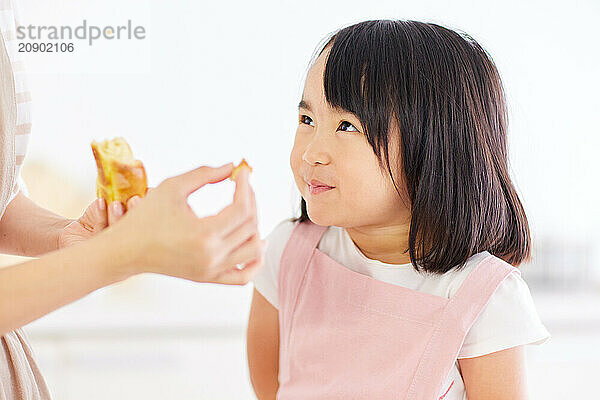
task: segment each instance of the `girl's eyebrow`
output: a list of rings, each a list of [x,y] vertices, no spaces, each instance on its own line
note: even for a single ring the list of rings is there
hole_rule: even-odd
[[[312,110],[308,102],[303,99],[299,102],[298,106],[299,110],[301,108],[307,109],[308,111],[312,111]]]
[[[307,110],[312,112],[312,109],[310,105],[307,100],[302,99],[299,103],[298,105],[298,109],[303,108]],[[351,114],[356,117],[356,115],[355,114],[341,108],[342,107],[337,107],[333,109],[340,113],[347,113]]]

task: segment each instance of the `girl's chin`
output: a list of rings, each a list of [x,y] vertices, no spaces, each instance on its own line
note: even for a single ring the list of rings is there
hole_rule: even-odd
[[[335,210],[327,209],[323,207],[310,207],[307,203],[307,210],[310,220],[317,225],[326,226],[330,226],[337,225],[337,219],[335,216]]]

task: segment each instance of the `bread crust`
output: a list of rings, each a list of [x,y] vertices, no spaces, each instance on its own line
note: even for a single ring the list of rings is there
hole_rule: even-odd
[[[143,163],[139,160],[134,160],[131,152],[131,148],[123,138],[119,137],[114,139],[101,142],[93,141],[91,145],[93,154],[96,162],[98,174],[96,183],[97,191],[97,196],[105,199],[108,205],[114,201],[120,201],[126,209],[127,200],[136,195],[144,197],[147,192],[147,176]],[[107,150],[112,146],[118,146],[122,154],[112,154]]]

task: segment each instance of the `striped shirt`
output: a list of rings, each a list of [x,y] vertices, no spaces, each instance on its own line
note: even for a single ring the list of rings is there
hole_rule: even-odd
[[[11,63],[13,71],[16,95],[17,109],[17,124],[15,136],[15,155],[16,161],[15,182],[10,199],[11,201],[21,190],[27,195],[27,190],[24,182],[21,176],[21,170],[26,154],[31,131],[31,94],[26,79],[25,67],[22,53],[18,53],[18,42],[16,36],[16,28],[19,24],[19,11],[18,7],[13,0],[0,0],[0,31],[4,39],[6,47]]]
[[[14,122],[12,117],[16,117],[16,127],[10,126],[10,134],[15,134],[14,142],[15,158],[15,182],[9,196],[5,196],[8,192],[2,192],[2,198],[3,202],[8,199],[8,203],[13,200],[21,189],[27,195],[25,186],[21,178],[21,169],[25,156],[31,130],[31,97],[25,79],[23,60],[18,50],[18,43],[16,39],[16,29],[19,14],[15,10],[13,0],[0,0],[0,30],[6,51],[2,48],[0,64],[4,73],[10,65],[14,79],[15,96],[10,98],[17,104],[10,104],[10,123]],[[4,333],[0,339],[2,346],[0,346],[0,398],[10,400],[51,400],[51,394],[36,362],[31,348],[23,330],[20,328],[13,331]],[[5,158],[13,149],[2,149]],[[12,168],[13,164],[11,159],[7,165]],[[9,144],[13,145],[11,136]],[[2,75],[1,79],[7,78]],[[16,115],[11,114],[16,111]]]

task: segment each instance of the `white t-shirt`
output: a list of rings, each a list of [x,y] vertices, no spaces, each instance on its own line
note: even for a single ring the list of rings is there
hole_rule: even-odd
[[[511,273],[498,287],[470,329],[457,358],[469,358],[483,355],[520,345],[544,343],[551,337],[539,318],[528,287],[521,277],[516,273]],[[320,250],[341,264],[354,271],[382,281],[439,296],[451,298],[479,261],[491,254],[486,251],[473,255],[461,271],[452,270],[442,275],[423,274],[417,272],[411,264],[390,264],[367,258],[354,243],[344,228],[330,226],[324,234],[318,246]],[[296,224],[288,219],[278,225],[267,237],[267,247],[264,266],[255,278],[254,283],[255,287],[274,307],[278,309],[278,275],[281,256]],[[467,397],[457,360],[440,395],[445,400],[466,400]]]

